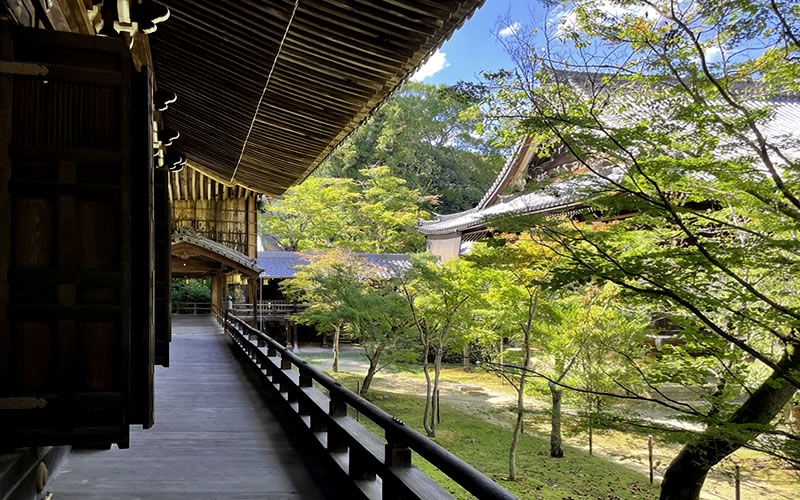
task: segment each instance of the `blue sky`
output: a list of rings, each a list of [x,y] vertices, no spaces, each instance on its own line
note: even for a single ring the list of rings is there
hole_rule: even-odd
[[[512,69],[513,65],[493,33],[504,29],[509,30],[522,26],[541,27],[545,18],[551,23],[567,18],[561,16],[569,15],[569,2],[566,7],[554,7],[548,12],[539,0],[486,0],[484,6],[433,55],[411,79],[429,84],[445,84],[452,85],[460,81],[477,81],[482,70],[494,71],[501,68]],[[648,9],[626,8],[612,2],[607,2],[605,7],[601,3],[599,8],[612,15],[621,16],[626,13],[640,14]],[[720,48],[713,45],[706,47],[706,57],[713,62],[718,60],[721,56]],[[655,14],[651,14],[651,20]]]
[[[459,30],[442,47],[421,69],[414,79],[418,81],[420,77],[424,77],[423,82],[429,84],[454,84],[459,81],[475,81],[482,70],[494,70],[505,67],[510,68],[511,64],[503,49],[492,33],[497,30],[500,19],[508,17],[510,22],[504,22],[500,28],[507,28],[515,23],[530,24],[534,15],[540,22],[544,13],[544,7],[536,0],[486,0],[484,6]]]

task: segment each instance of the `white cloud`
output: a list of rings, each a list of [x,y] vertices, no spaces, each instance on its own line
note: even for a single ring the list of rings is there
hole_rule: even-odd
[[[442,52],[438,50],[429,58],[427,62],[420,67],[411,77],[411,81],[421,82],[426,78],[432,76],[450,65],[446,58],[446,53]]]
[[[506,27],[499,31],[499,37],[505,37],[510,36],[518,32],[521,26],[519,22],[514,22],[514,23]]]
[[[705,56],[706,60],[710,62],[714,62],[720,60],[722,55],[721,50],[719,46],[711,46],[704,49]]]
[[[715,45],[705,46],[704,45],[703,50],[706,62],[711,63],[719,62],[722,58],[722,52],[719,46]],[[700,65],[700,58],[696,55],[692,55],[689,59],[695,63]]]
[[[648,6],[638,5],[628,5],[617,0],[603,0],[596,5],[596,9],[601,13],[611,17],[621,18],[628,14],[637,17],[644,17],[652,20],[656,20],[661,17],[656,10]],[[575,9],[562,9],[555,12],[550,19],[557,29],[557,34],[562,37],[567,34],[577,29],[577,14]]]

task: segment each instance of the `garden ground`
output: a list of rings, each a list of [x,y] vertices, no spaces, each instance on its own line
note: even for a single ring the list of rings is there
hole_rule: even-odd
[[[465,371],[459,366],[445,366],[441,376],[441,423],[435,440],[524,499],[621,499],[658,498],[658,487],[648,485],[647,432],[595,430],[593,437],[594,456],[588,455],[588,435],[569,426],[569,418],[564,419],[565,458],[549,459],[549,417],[545,400],[527,396],[529,415],[525,421],[525,433],[517,454],[518,475],[525,478],[515,483],[506,481],[510,432],[513,421],[512,407],[516,401],[513,389],[494,375],[478,370]],[[738,452],[713,469],[705,485],[702,499],[730,499],[734,497],[732,476],[735,464],[740,465],[742,477],[742,498],[794,499],[800,497],[800,471],[793,470],[783,463],[760,453],[746,450]],[[421,421],[424,404],[425,381],[420,367],[383,369],[376,375],[369,397],[374,403],[421,431]],[[343,345],[340,360],[340,373],[335,376],[354,391],[366,371],[367,363],[360,349]],[[655,476],[658,482],[667,465],[680,449],[680,444],[655,441],[654,447]],[[301,357],[327,370],[331,367],[332,355],[330,349],[310,345],[301,347]],[[460,498],[471,498],[427,463],[416,464]]]

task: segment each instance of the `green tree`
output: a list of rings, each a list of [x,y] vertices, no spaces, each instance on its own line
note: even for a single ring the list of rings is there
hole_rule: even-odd
[[[617,287],[610,282],[601,287],[590,283],[582,290],[571,290],[555,301],[553,307],[557,321],[543,327],[537,345],[550,359],[550,367],[546,375],[552,402],[551,411],[551,457],[562,457],[561,412],[563,389],[562,383],[578,384],[589,391],[584,393],[589,413],[600,411],[600,406],[605,400],[599,394],[613,385],[624,385],[629,393],[642,389],[631,374],[634,370],[627,361],[640,358],[643,352],[644,335],[647,324],[641,315],[624,312],[617,301]],[[599,359],[603,360],[602,367],[597,366]]]
[[[307,308],[300,312],[293,315],[292,319],[302,324],[314,325],[319,333],[324,335],[329,331],[333,330],[333,351],[332,372],[338,372],[339,366],[340,345],[341,335],[345,327],[355,319],[353,312],[341,299],[341,291],[333,287],[337,284],[335,277],[346,270],[346,262],[348,255],[340,251],[333,251],[311,256],[308,264],[300,269],[292,279],[284,281],[281,285],[283,292],[290,298],[296,301],[310,304]],[[336,266],[341,267],[342,271],[335,271]]]
[[[504,338],[519,342],[522,347],[518,356],[500,356],[499,364],[491,364],[493,371],[511,361],[524,369],[515,374],[504,369],[498,371],[515,389],[517,394],[515,423],[509,448],[509,480],[516,480],[516,453],[524,422],[526,381],[533,366],[532,349],[545,323],[554,320],[548,298],[542,292],[542,288],[555,261],[553,254],[543,247],[532,243],[528,237],[512,245],[477,245],[466,259],[477,263],[489,272],[489,285],[484,294],[487,308],[481,313],[483,325],[491,324],[490,331],[498,336],[501,347]]]
[[[426,379],[426,401],[423,417],[423,426],[428,436],[436,437],[436,419],[441,368],[443,355],[446,347],[451,344],[456,331],[463,328],[472,319],[470,301],[476,298],[481,279],[473,264],[461,259],[453,259],[441,265],[431,254],[419,254],[412,257],[412,267],[407,271],[397,275],[395,279],[404,298],[414,326],[417,332],[419,344],[422,349],[421,357],[423,372]],[[430,372],[430,355],[434,355],[433,379]]]
[[[478,202],[495,177],[504,162],[503,150],[494,145],[492,137],[474,134],[475,119],[461,120],[459,114],[475,101],[470,95],[445,86],[435,86],[409,82],[392,97],[334,153],[321,169],[322,175],[351,178],[359,180],[364,178],[363,169],[375,165],[386,165],[392,174],[405,180],[410,188],[418,190],[422,195],[436,198],[436,212],[449,213],[469,209]]]
[[[405,352],[406,340],[410,325],[409,317],[402,297],[396,292],[390,279],[386,278],[386,271],[344,250],[334,250],[323,254],[307,255],[311,263],[302,269],[294,280],[286,281],[285,290],[291,295],[312,305],[307,310],[297,315],[299,320],[322,325],[346,325],[354,339],[360,344],[369,362],[369,366],[360,388],[360,395],[366,395],[376,374],[386,363],[398,355],[402,356]]]
[[[408,252],[417,251],[424,245],[424,237],[415,229],[419,220],[428,218],[429,214],[420,208],[424,201],[418,191],[408,187],[403,179],[391,175],[388,167],[377,166],[361,170],[362,179],[358,181],[343,178],[311,177],[301,184],[292,188],[284,195],[269,201],[266,213],[259,218],[260,233],[270,236],[285,251],[324,251],[336,248],[341,248],[357,252]]]
[[[210,285],[203,282],[206,280],[196,279],[185,279],[172,279],[172,300],[176,302],[209,302],[211,299],[211,294]]]
[[[354,211],[350,218],[354,223],[352,229],[357,235],[348,246],[346,241],[342,246],[355,251],[386,253],[401,253],[418,251],[424,247],[424,237],[417,229],[419,219],[428,219],[428,214],[419,207],[423,201],[418,190],[407,187],[405,180],[391,174],[390,169],[384,165],[360,170],[364,179],[358,182],[361,196],[356,204],[351,207]]]
[[[566,154],[574,164],[575,178],[567,183],[602,217],[619,217],[611,223],[535,218],[518,221],[516,229],[533,227],[532,236],[564,257],[553,282],[566,286],[598,280],[617,284],[625,294],[669,312],[689,346],[702,346],[725,384],[736,385],[745,400],[740,404],[712,396],[707,408],[691,406],[682,409],[704,424],[706,430],[693,436],[668,467],[661,488],[661,499],[697,499],[709,469],[741,446],[762,447],[759,435],[776,433],[772,420],[800,386],[800,301],[797,295],[800,220],[798,138],[771,130],[772,108],[768,96],[795,99],[800,87],[800,51],[796,31],[800,10],[790,2],[751,0],[680,2],[673,1],[579,0],[559,24],[537,38],[524,29],[505,41],[516,67],[489,76],[493,92],[486,103],[500,119],[493,125],[513,139],[532,135],[544,155]],[[728,369],[734,361],[752,360],[746,373]],[[642,377],[650,386],[663,372],[642,371]]]
[[[259,228],[262,234],[272,237],[283,250],[292,251],[305,251],[331,248],[337,240],[346,240],[354,236],[350,233],[351,217],[354,212],[353,206],[360,197],[356,184],[351,179],[320,178],[313,177],[289,189],[285,195],[269,199],[266,213],[259,218]]]

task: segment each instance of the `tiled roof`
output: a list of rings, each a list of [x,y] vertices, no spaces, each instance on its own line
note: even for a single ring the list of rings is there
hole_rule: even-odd
[[[290,278],[295,276],[299,268],[309,264],[309,257],[312,253],[281,251],[263,251],[258,253],[258,266],[264,270],[260,273],[262,278]],[[407,270],[410,266],[410,258],[408,254],[388,254],[358,253],[354,256],[363,258],[380,269],[379,274],[383,277],[389,277],[397,273]]]
[[[250,257],[222,244],[201,236],[191,228],[187,226],[177,228],[173,233],[171,240],[173,244],[184,242],[209,250],[252,271],[260,272],[261,268],[257,264],[256,259]]]
[[[492,219],[505,215],[514,214],[524,214],[529,215],[541,213],[560,212],[577,208],[586,197],[586,190],[590,188],[592,183],[584,176],[548,186],[548,188],[525,194],[520,195],[509,200],[498,203],[481,210],[472,210],[463,212],[456,217],[424,222],[418,227],[423,234],[444,234],[476,227],[486,223]]]
[[[258,253],[258,265],[262,270],[261,277],[270,278],[288,278],[293,277],[296,273],[296,267],[307,265],[309,262],[303,253],[284,251],[262,251]]]
[[[526,148],[530,144],[530,140],[520,140],[509,157],[492,185],[487,191],[476,207],[478,209],[484,209],[492,198],[497,194],[506,179],[512,172],[514,166],[519,156],[523,154]]]

